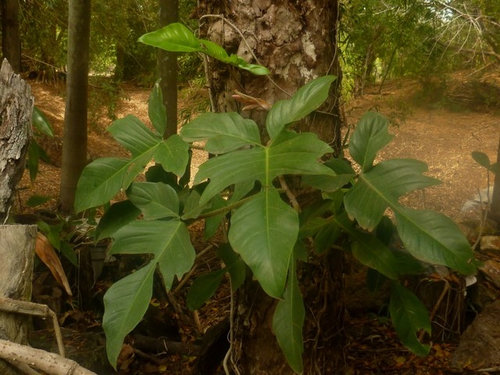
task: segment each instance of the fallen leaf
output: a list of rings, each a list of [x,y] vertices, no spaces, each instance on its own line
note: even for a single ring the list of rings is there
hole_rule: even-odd
[[[35,252],[42,262],[48,267],[55,279],[65,290],[68,295],[72,296],[71,288],[70,288],[68,280],[59,258],[53,247],[50,243],[46,236],[41,233],[38,233],[35,248]]]

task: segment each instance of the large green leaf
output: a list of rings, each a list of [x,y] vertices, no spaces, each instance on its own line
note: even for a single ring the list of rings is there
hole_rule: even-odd
[[[371,168],[377,153],[380,150],[392,140],[393,136],[388,133],[388,123],[387,119],[378,113],[374,112],[367,112],[362,118],[357,125],[355,130],[350,140],[349,148],[350,153],[354,160],[360,164],[364,172]]]
[[[220,269],[200,276],[194,281],[189,290],[186,297],[186,301],[187,307],[191,310],[196,310],[200,308],[204,303],[214,295],[222,280],[226,271],[225,269]]]
[[[139,220],[126,225],[116,232],[114,236],[115,240],[110,250],[111,254],[119,253],[122,254],[141,254],[150,253],[154,255],[155,262],[158,262],[166,288],[170,289],[175,275],[179,278],[192,267],[195,257],[195,252],[190,240],[189,234],[185,224],[179,220],[161,221],[149,221]]]
[[[166,108],[163,102],[163,97],[161,88],[158,81],[156,82],[153,88],[149,98],[148,105],[148,112],[149,118],[154,127],[158,133],[158,135],[163,136],[166,128],[167,122]]]
[[[114,204],[108,209],[99,221],[98,225],[95,231],[95,236],[97,241],[101,240],[101,239],[110,237],[119,229],[125,225],[135,220],[142,212],[128,200],[121,201]]]
[[[318,174],[334,175],[333,171],[319,163],[318,159],[324,154],[332,150],[326,143],[319,140],[315,134],[309,133],[300,134],[289,132],[281,137],[279,142],[274,142],[266,147],[259,147],[231,152],[211,159],[201,165],[195,179],[195,185],[207,178],[211,181],[201,196],[200,205],[208,202],[213,196],[232,184],[242,183],[246,181],[260,181],[263,186],[271,186],[272,180],[279,175],[290,174]]]
[[[273,331],[290,367],[297,373],[302,373],[303,367],[302,355],[304,350],[303,345],[302,330],[305,317],[305,310],[296,275],[294,260],[293,258],[287,284],[282,300],[278,302],[274,313],[272,325]]]
[[[454,222],[443,214],[431,211],[421,211],[397,206],[394,210],[396,219],[396,224],[400,237],[408,251],[416,258],[423,261],[434,264],[438,264],[447,266],[466,275],[475,273],[476,268],[473,259],[473,252],[468,241]]]
[[[439,181],[433,178],[422,175],[422,172],[428,171],[426,163],[411,159],[394,159],[379,163],[367,172],[360,174],[357,182],[354,186],[345,196],[344,201],[346,210],[350,217],[356,219],[361,227],[371,231],[378,225],[387,207],[392,207],[398,205],[398,199],[403,195],[414,190],[437,184]]]
[[[120,280],[112,285],[105,294],[104,299],[105,312],[103,318],[103,328],[106,335],[106,347],[108,359],[115,369],[118,357],[125,337],[142,319],[149,305],[152,294],[153,277],[156,266],[156,262],[151,262],[146,266]]]
[[[231,219],[231,225],[228,236],[230,244],[235,251],[240,254],[245,263],[249,266],[254,275],[268,295],[277,298],[281,298],[287,278],[289,263],[298,234],[299,227],[298,213],[282,201],[277,191],[272,188],[267,188],[235,211]]]
[[[172,23],[167,26],[141,36],[138,41],[151,46],[174,52],[195,52],[200,51],[201,45],[198,39],[187,27],[179,23]]]
[[[161,164],[165,171],[174,173],[180,177],[185,173],[186,167],[189,161],[189,145],[182,140],[178,135],[174,134],[167,139],[160,142],[154,153],[154,159]]]
[[[154,148],[161,142],[161,137],[155,134],[150,130],[136,117],[132,115],[127,115],[126,117],[117,120],[107,129],[117,141],[128,150],[131,152],[133,157],[137,157]]]
[[[128,197],[133,204],[140,209],[143,214],[145,219],[150,220],[171,217],[179,217],[179,200],[176,191],[168,185],[163,183],[143,182],[139,183],[133,183],[130,187],[127,192]]]
[[[424,345],[419,342],[417,336],[417,332],[421,329],[430,334],[431,330],[431,324],[426,307],[421,302],[416,296],[397,282],[392,282],[391,297],[389,306],[389,310],[393,324],[398,335],[403,344],[409,348],[413,352],[418,355],[428,355],[430,348],[428,345]]]
[[[228,55],[226,51],[220,46],[215,43],[208,40],[199,39],[186,27],[179,23],[173,23],[161,29],[145,34],[139,38],[139,42],[169,51],[174,52],[200,52],[205,54],[225,63],[236,66],[257,75],[265,75],[269,74],[269,70],[262,66],[254,64],[250,64],[240,57],[234,54]]]
[[[250,119],[245,119],[237,113],[232,112],[230,113],[206,113],[202,114],[188,124],[183,127],[180,133],[183,139],[187,142],[199,141],[207,139],[205,147],[206,151],[215,154],[220,154],[235,150],[247,145],[260,145],[260,134],[256,123]]]
[[[269,135],[272,140],[276,138],[286,126],[303,118],[315,110],[325,101],[328,96],[330,86],[336,77],[332,76],[323,76],[312,81],[302,87],[289,99],[276,102],[268,113],[266,120],[266,128]]]

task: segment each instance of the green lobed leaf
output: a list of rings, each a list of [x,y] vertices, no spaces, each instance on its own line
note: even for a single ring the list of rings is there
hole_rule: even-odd
[[[417,336],[417,332],[421,329],[430,334],[431,330],[431,324],[427,310],[420,300],[411,292],[402,286],[397,282],[392,282],[389,310],[394,327],[402,343],[414,353],[421,356],[429,354],[430,346],[421,344],[418,340]]]
[[[32,118],[32,123],[35,129],[41,132],[41,133],[50,137],[53,137],[54,135],[52,126],[49,121],[41,110],[35,106],[33,107]]]
[[[473,261],[473,251],[468,241],[455,223],[450,219],[444,215],[436,212],[425,210],[415,210],[403,207],[393,208],[396,219],[396,224],[400,237],[406,248],[415,258],[430,263],[444,265],[453,269],[466,275],[472,274],[477,270]]]
[[[103,318],[103,328],[106,335],[106,348],[108,360],[116,370],[117,361],[125,336],[141,321],[149,305],[152,294],[153,277],[156,266],[156,262],[151,263],[113,284],[104,295],[104,304],[105,310]]]
[[[289,99],[276,102],[272,107],[267,116],[266,121],[266,130],[273,141],[282,131],[287,125],[300,120],[315,110],[327,99],[331,84],[336,78],[330,75],[317,78],[302,87]]]
[[[172,23],[167,26],[141,36],[138,41],[147,45],[173,52],[196,52],[201,50],[201,45],[198,39],[187,27],[180,23]]]
[[[144,182],[132,183],[127,192],[128,197],[135,206],[141,210],[146,220],[153,220],[163,218],[179,218],[179,200],[176,191],[168,185],[163,183]]]
[[[166,128],[167,122],[166,108],[163,102],[163,97],[161,88],[158,81],[156,82],[151,92],[148,102],[148,112],[149,118],[154,127],[158,133],[159,136],[163,136]]]
[[[289,132],[281,137],[279,142],[274,142],[269,146],[240,150],[212,158],[200,166],[194,182],[196,184],[208,178],[210,182],[201,197],[200,204],[205,204],[215,195],[231,185],[246,182],[260,181],[263,186],[270,186],[275,177],[286,174],[319,174],[334,175],[333,171],[318,162],[319,157],[332,150],[327,144],[319,140],[314,133],[298,133]]]
[[[141,213],[139,209],[128,200],[124,200],[116,203],[110,206],[99,221],[98,225],[95,231],[96,240],[98,241],[102,239],[111,237],[117,230],[136,219]]]
[[[197,310],[202,307],[203,304],[214,295],[219,286],[226,271],[225,269],[220,269],[200,276],[194,281],[189,290],[187,294],[186,299],[187,307],[191,310]]]
[[[161,164],[165,171],[174,173],[179,177],[183,176],[189,161],[189,145],[183,141],[179,135],[174,134],[167,139],[159,143],[154,155],[154,159]]]
[[[244,282],[246,278],[246,265],[238,254],[233,251],[229,244],[222,244],[217,250],[217,254],[223,261],[225,265],[226,269],[229,273],[231,280],[231,288],[233,292],[237,290]]]
[[[202,114],[181,129],[180,136],[187,142],[206,140],[205,150],[213,154],[219,154],[229,152],[248,145],[261,145],[259,130],[256,123],[250,119],[245,119],[237,113],[232,112],[230,113],[206,113]]]
[[[244,261],[250,268],[264,290],[269,295],[276,298],[281,298],[287,278],[289,263],[298,234],[299,228],[298,214],[289,206],[282,201],[277,191],[272,188],[268,188],[234,211],[231,220],[231,225],[228,236],[232,248],[239,253]]]
[[[185,224],[179,220],[159,221],[151,221],[137,220],[123,227],[114,234],[115,240],[110,250],[110,254],[143,254],[150,253],[154,255],[154,259],[159,265],[162,274],[166,289],[169,290],[172,285],[175,275],[180,279],[184,273],[191,269],[196,255],[191,243],[188,231]]]
[[[160,136],[156,135],[150,130],[136,117],[132,115],[127,115],[126,117],[117,120],[107,129],[117,141],[128,150],[131,152],[133,157],[137,157],[144,153],[149,152],[159,144],[162,140]]]
[[[350,153],[353,158],[361,167],[363,171],[367,171],[371,168],[377,153],[392,140],[393,136],[388,133],[388,120],[380,114],[375,112],[367,112],[361,119],[357,125],[355,130],[350,140],[349,149]]]
[[[305,318],[305,310],[296,275],[295,266],[295,261],[292,257],[292,262],[286,288],[282,300],[279,301],[274,312],[272,324],[273,331],[290,367],[297,373],[302,373],[303,367],[302,355],[304,350],[303,345],[302,331]]]
[[[427,166],[425,163],[411,159],[392,159],[380,163],[367,172],[360,174],[358,180],[355,184],[346,194],[344,198],[345,208],[350,217],[356,219],[361,227],[371,231],[376,227],[382,218],[387,207],[398,206],[398,199],[403,195],[409,192],[437,184],[439,181],[433,178],[421,174],[427,170]]]

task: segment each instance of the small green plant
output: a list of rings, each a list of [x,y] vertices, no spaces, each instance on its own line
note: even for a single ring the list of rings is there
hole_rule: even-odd
[[[142,320],[151,299],[154,271],[159,269],[167,290],[193,266],[195,253],[186,224],[206,218],[207,237],[220,225],[227,225],[229,242],[219,248],[218,254],[225,264],[224,268],[202,276],[195,281],[187,297],[188,307],[198,309],[216,290],[225,273],[229,274],[234,292],[244,282],[248,268],[267,294],[278,300],[272,324],[278,342],[291,368],[299,374],[302,370],[304,306],[296,273],[297,262],[307,262],[307,251],[327,251],[341,234],[347,238],[350,245],[346,250],[375,274],[391,283],[390,315],[401,341],[415,353],[425,355],[430,349],[416,338],[419,330],[430,331],[430,321],[425,307],[400,281],[404,274],[421,272],[423,263],[444,265],[464,274],[472,274],[476,270],[471,247],[456,225],[448,218],[436,212],[410,209],[399,204],[399,198],[409,192],[437,184],[437,180],[421,174],[427,170],[425,163],[410,159],[393,159],[374,164],[377,153],[391,141],[387,120],[377,113],[368,113],[360,121],[350,139],[349,152],[358,166],[356,170],[343,158],[320,161],[334,150],[312,133],[296,133],[291,126],[317,109],[327,98],[334,76],[324,76],[309,82],[289,99],[276,102],[267,115],[265,127],[270,141],[263,144],[257,123],[236,113],[204,113],[183,127],[180,133],[163,140],[166,118],[159,87],[153,89],[149,103],[149,115],[155,130],[150,129],[134,116],[128,116],[113,123],[108,131],[132,154],[130,159],[108,158],[95,160],[84,169],[78,185],[75,207],[78,212],[107,203],[120,191],[126,191],[127,200],[113,204],[102,218],[97,229],[97,238],[113,237],[111,254],[152,254],[151,262],[112,285],[104,297],[105,310],[103,324],[107,339],[108,360],[115,366],[124,338]],[[300,176],[302,184],[318,190],[323,198],[313,206],[298,207],[283,190],[279,180],[288,175]],[[188,50],[206,52],[205,43],[189,35],[178,25],[147,40],[152,43],[168,34],[179,43],[174,45],[171,39],[162,45],[182,51]],[[192,188],[185,177],[189,162],[189,146],[196,141],[205,141],[205,150],[215,156],[200,166]],[[397,231],[406,250],[395,250],[385,240],[388,231]],[[145,171],[146,182],[137,182],[136,178],[153,158],[156,163]],[[393,212],[394,223],[384,216],[388,208]],[[313,239],[314,249],[304,250],[309,239]],[[324,236],[335,232],[338,236]],[[261,73],[261,68],[250,69]]]
[[[39,163],[40,159],[48,162],[49,159],[46,153],[35,140],[36,139],[32,139],[29,146],[28,152],[28,156],[26,166],[29,172],[31,181],[35,180],[39,170]],[[34,133],[36,135],[44,135],[50,137],[54,136],[52,127],[50,123],[42,111],[40,111],[37,107],[33,107],[32,122]]]

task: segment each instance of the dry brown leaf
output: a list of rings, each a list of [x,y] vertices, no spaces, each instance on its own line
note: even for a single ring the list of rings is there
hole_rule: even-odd
[[[35,251],[38,256],[44,264],[48,267],[55,279],[65,290],[68,295],[72,296],[71,289],[64,270],[59,258],[53,247],[50,243],[46,236],[41,233],[38,233],[36,241]]]

